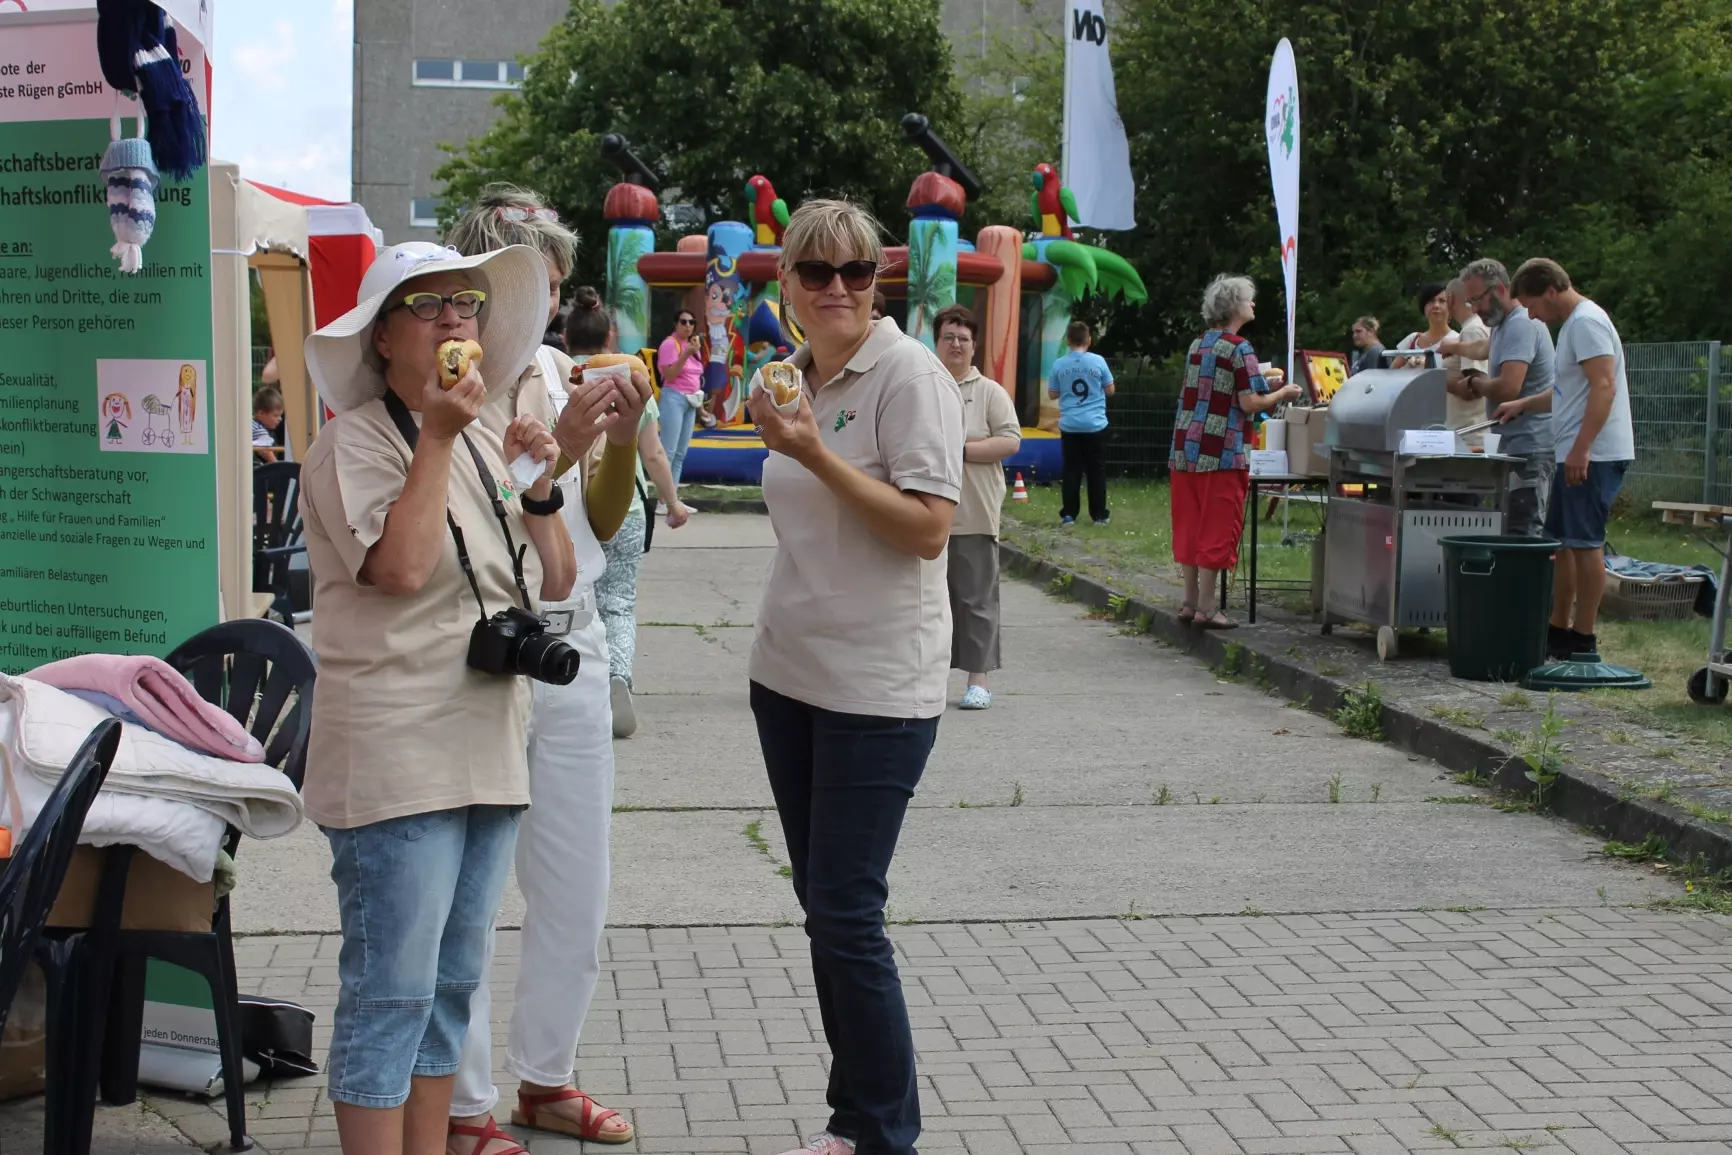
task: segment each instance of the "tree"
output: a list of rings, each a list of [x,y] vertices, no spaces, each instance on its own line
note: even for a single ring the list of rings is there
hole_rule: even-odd
[[[537,189],[581,232],[580,276],[601,277],[606,259],[602,198],[618,177],[597,152],[601,135],[618,131],[664,180],[663,203],[689,201],[712,219],[745,219],[745,181],[762,171],[791,206],[819,195],[845,195],[866,204],[897,236],[907,223],[904,201],[910,182],[925,166],[924,156],[903,141],[899,119],[912,110],[926,114],[941,133],[953,128],[961,105],[949,43],[941,30],[937,0],[626,0],[607,8],[597,0],[573,0],[569,12],[528,59],[524,86],[500,98],[501,116],[488,132],[452,149],[452,157],[439,171],[445,212],[452,213],[489,181],[510,180]]]
[[[1207,0],[1127,0],[1113,35],[1120,107],[1131,136],[1141,226],[1116,247],[1143,271],[1152,299],[1141,311],[1117,305],[1114,338],[1157,356],[1183,348],[1195,333],[1201,287],[1215,272],[1249,272],[1262,287],[1260,316],[1249,334],[1260,349],[1284,346],[1284,307],[1261,116],[1269,56],[1281,35],[1291,37],[1298,57],[1302,138],[1299,317],[1301,345],[1341,348],[1352,316],[1371,311],[1392,321],[1397,334],[1420,323],[1410,292],[1479,256],[1496,256],[1510,266],[1541,252],[1561,261],[1622,323],[1627,340],[1727,335],[1726,287],[1732,264],[1726,226],[1732,219],[1732,109],[1728,14],[1721,0],[1546,0],[1463,11],[1426,0]],[[1698,275],[1679,276],[1672,262],[1688,252]]]
[[[1021,17],[1012,28],[995,30],[986,53],[968,59],[960,68],[965,96],[960,128],[953,144],[968,161],[986,190],[979,203],[970,206],[967,225],[1003,224],[1026,229],[1039,227],[1029,216],[1030,177],[1037,163],[1059,164],[1063,91],[1064,49],[1060,37],[1062,12],[1050,4],[1037,7],[1034,0],[1020,0]]]

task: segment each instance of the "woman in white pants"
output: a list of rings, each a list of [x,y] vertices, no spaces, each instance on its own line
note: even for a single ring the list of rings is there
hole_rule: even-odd
[[[566,687],[537,682],[527,744],[531,805],[521,823],[516,853],[516,882],[525,899],[518,978],[504,1066],[520,1080],[512,1123],[602,1143],[628,1143],[636,1134],[629,1123],[572,1085],[580,1031],[600,976],[599,947],[605,923],[609,880],[609,840],[614,776],[608,646],[593,587],[607,565],[599,543],[617,533],[634,493],[637,426],[650,391],[647,375],[634,374],[634,393],[594,428],[605,431],[606,444],[587,487],[581,461],[560,477],[565,521],[575,547],[579,575],[570,600],[542,607],[557,629],[569,622],[568,642],[581,654],[578,678]],[[575,240],[533,193],[500,185],[487,189],[447,238],[461,252],[484,252],[512,244],[532,244],[544,253],[550,274],[550,322],[559,305],[559,286],[570,272]],[[492,1114],[501,1094],[492,1081],[491,989],[485,980],[471,998],[469,1029],[452,1096],[448,1155],[526,1155],[526,1149],[498,1128]],[[521,412],[551,419],[564,409],[575,366],[562,354],[545,345],[514,387],[489,398],[482,420],[494,409],[507,419]],[[563,444],[560,466],[589,455],[589,447]]]

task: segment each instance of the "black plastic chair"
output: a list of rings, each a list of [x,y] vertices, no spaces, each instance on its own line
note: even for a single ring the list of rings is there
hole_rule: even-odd
[[[180,645],[166,660],[189,679],[202,698],[225,709],[265,745],[266,763],[281,769],[299,790],[304,774],[317,664],[311,649],[287,627],[262,619],[243,619],[209,628]],[[209,932],[116,930],[112,990],[99,1078],[103,1100],[113,1106],[132,1102],[136,1097],[139,1045],[142,1028],[146,960],[153,958],[179,965],[204,977],[211,987],[222,1066],[231,1152],[252,1148],[245,1126],[244,1077],[238,1014],[238,982],[233,951],[229,895],[217,900]],[[97,922],[118,928],[133,847],[120,846],[106,851]],[[231,827],[223,846],[232,856],[238,848],[240,833]],[[95,1097],[94,1079],[79,1093]]]
[[[272,611],[284,624],[292,624],[295,608],[290,579],[291,558],[305,551],[302,520],[299,508],[299,481],[301,466],[296,462],[275,462],[258,465],[253,474],[254,498],[254,592],[273,593]]]
[[[121,737],[121,724],[111,719],[97,726],[84,741],[0,876],[0,1029],[4,1024],[26,970],[33,961],[40,965],[47,985],[46,1078],[48,1087],[90,1085],[96,1069],[103,1031],[101,994],[108,986],[109,974],[101,960],[112,960],[112,943],[95,942],[96,950],[65,952],[65,937],[44,934],[44,927],[64,882],[87,813],[113,761]],[[94,1096],[88,1097],[71,1113],[47,1113],[43,1149],[50,1153],[88,1151],[94,1119]],[[82,942],[102,931],[80,931]],[[89,969],[78,964],[87,958],[93,964]]]

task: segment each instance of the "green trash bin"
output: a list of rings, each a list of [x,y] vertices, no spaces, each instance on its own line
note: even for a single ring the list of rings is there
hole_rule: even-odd
[[[1553,563],[1560,541],[1511,536],[1475,535],[1440,538],[1445,570],[1449,669],[1453,676],[1469,680],[1514,682],[1545,662],[1554,577]]]

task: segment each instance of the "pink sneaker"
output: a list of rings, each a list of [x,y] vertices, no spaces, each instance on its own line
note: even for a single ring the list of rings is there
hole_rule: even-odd
[[[822,1132],[807,1141],[803,1147],[782,1154],[785,1155],[852,1155],[855,1150],[855,1143],[827,1132]]]

